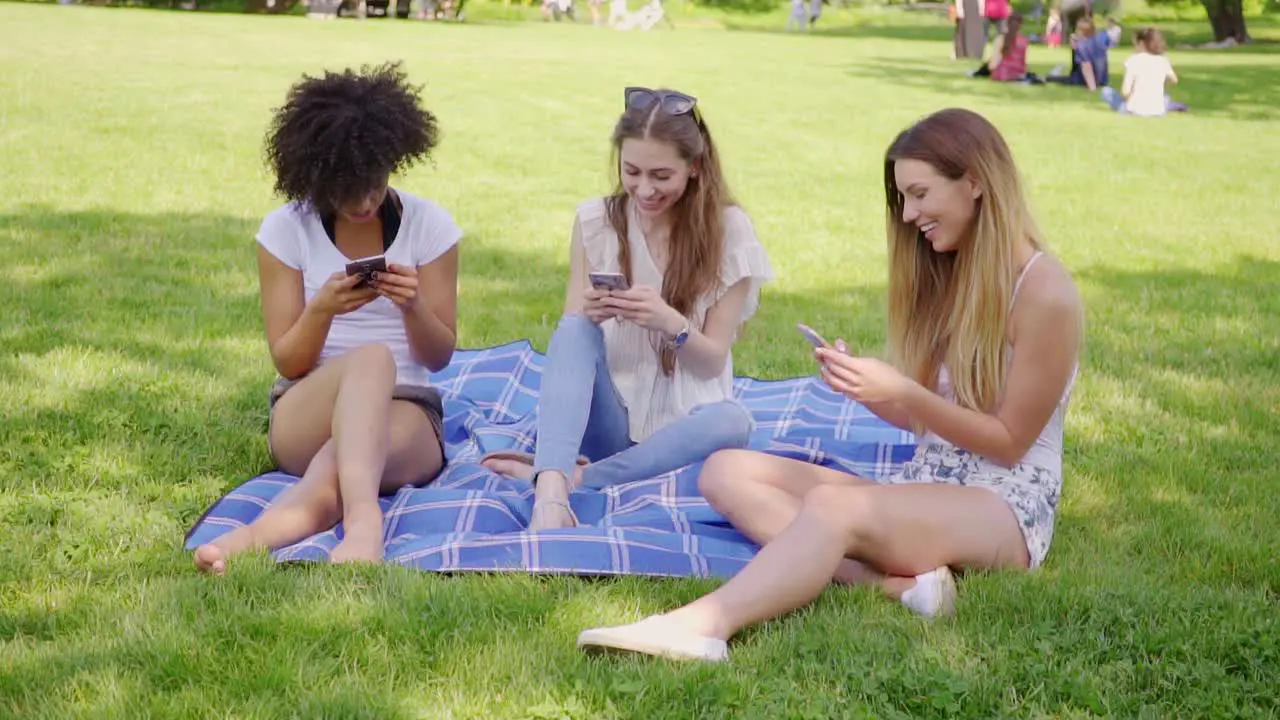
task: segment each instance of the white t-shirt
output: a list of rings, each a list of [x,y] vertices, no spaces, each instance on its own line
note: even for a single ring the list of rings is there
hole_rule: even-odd
[[[1126,78],[1132,78],[1132,89],[1125,106],[1129,113],[1141,116],[1157,116],[1166,114],[1164,86],[1168,76],[1172,71],[1171,63],[1165,56],[1146,53],[1136,53],[1126,60],[1124,65]]]
[[[279,207],[265,218],[256,237],[258,243],[287,266],[302,271],[305,301],[309,302],[333,273],[344,271],[350,259],[341,253],[325,231],[320,216],[310,207],[295,202]],[[390,299],[379,297],[355,311],[334,317],[319,360],[321,364],[364,344],[383,343],[393,352],[397,366],[397,384],[429,385],[429,371],[412,357],[401,312]],[[448,212],[433,202],[402,191],[396,191],[402,203],[401,226],[391,245],[385,252],[387,262],[416,268],[432,262],[457,244],[463,234]]]

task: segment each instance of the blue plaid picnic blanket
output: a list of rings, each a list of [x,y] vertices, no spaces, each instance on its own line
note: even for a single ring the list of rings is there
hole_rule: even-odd
[[[380,501],[385,514],[386,561],[428,571],[507,571],[593,575],[635,574],[657,576],[732,577],[759,549],[732,527],[697,493],[697,464],[659,477],[599,490],[578,490],[570,502],[581,523],[577,528],[531,533],[526,531],[534,497],[530,484],[495,474],[478,464],[483,454],[500,449],[532,450],[536,432],[536,408],[544,358],[525,340],[491,348],[457,352],[450,366],[432,377],[444,400],[447,469],[426,487],[407,487]],[[834,393],[814,377],[770,381],[736,378],[734,397],[753,414],[752,448],[873,478],[886,476],[911,457],[915,437],[876,418],[869,410]],[[186,547],[190,550],[256,518],[297,477],[273,471],[243,483],[215,503],[186,535]],[[341,525],[272,553],[278,561],[323,561],[341,539]]]

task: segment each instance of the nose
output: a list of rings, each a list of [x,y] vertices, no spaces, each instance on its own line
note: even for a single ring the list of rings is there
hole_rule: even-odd
[[[902,210],[902,219],[904,223],[913,224],[920,214],[912,199],[904,196]]]

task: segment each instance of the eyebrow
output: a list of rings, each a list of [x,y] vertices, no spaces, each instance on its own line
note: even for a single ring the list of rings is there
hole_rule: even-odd
[[[915,191],[928,189],[920,183],[913,183],[905,189],[900,192],[907,193],[911,193]]]
[[[649,172],[656,173],[675,173],[675,168],[660,167],[650,169]],[[638,171],[642,171],[640,168],[631,163],[624,161],[623,163],[626,168]]]

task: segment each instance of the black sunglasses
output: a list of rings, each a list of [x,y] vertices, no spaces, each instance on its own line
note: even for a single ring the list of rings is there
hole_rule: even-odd
[[[626,87],[625,92],[626,109],[641,109],[649,107],[655,102],[660,103],[661,109],[669,115],[679,115],[692,114],[695,120],[701,125],[702,119],[695,97],[675,91],[659,91],[641,87]]]

